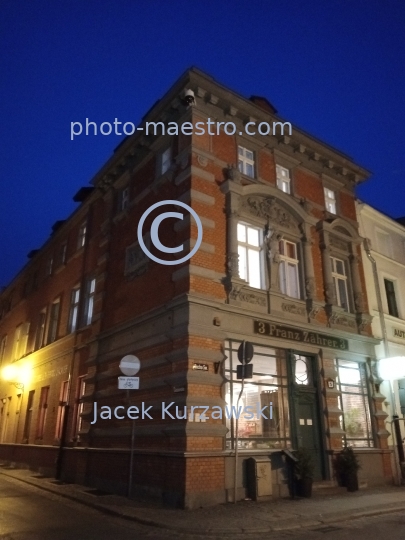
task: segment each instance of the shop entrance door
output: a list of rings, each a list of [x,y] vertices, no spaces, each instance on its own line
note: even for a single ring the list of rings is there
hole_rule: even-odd
[[[314,375],[314,358],[310,356],[304,356],[292,351],[289,356],[290,373],[291,427],[293,448],[305,448],[309,450],[313,456],[315,467],[315,475],[314,480],[321,480],[325,478],[323,436],[321,428],[319,409],[319,399],[317,381]]]

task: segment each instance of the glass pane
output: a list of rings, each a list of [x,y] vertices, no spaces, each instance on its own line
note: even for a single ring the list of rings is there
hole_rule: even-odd
[[[286,243],[287,251],[287,256],[290,258],[296,259],[296,248],[295,244],[291,243],[292,242],[288,242]]]
[[[253,161],[253,152],[248,150],[245,150],[245,154],[246,158]]]
[[[253,177],[254,175],[254,169],[252,164],[246,163],[245,166],[246,169],[245,174],[248,176]]]
[[[310,381],[309,380],[309,372],[308,365],[309,359],[301,356],[295,355],[296,360],[295,363],[295,383],[303,385],[308,385]]]
[[[286,281],[285,262],[283,261],[280,262],[279,271],[280,285],[280,289],[282,293],[286,294]]]
[[[241,173],[243,173],[243,163],[240,159],[238,162],[238,168]]]
[[[338,370],[339,372],[339,378],[341,385],[347,384],[352,385],[361,385],[361,378],[359,366],[354,363],[350,363],[355,367],[351,368],[339,366]]]
[[[237,228],[237,237],[238,241],[245,242],[246,242],[246,229],[245,225],[238,223]]]
[[[260,255],[258,251],[253,250],[249,249],[248,252],[248,265],[249,281],[249,285],[252,287],[261,288],[260,269]]]
[[[243,156],[243,149],[244,151],[243,147],[239,146],[238,149],[238,154],[242,156]]]
[[[298,298],[299,296],[298,274],[298,270],[297,265],[289,263],[288,266],[288,274],[289,290],[289,294],[291,297]]]
[[[346,285],[346,281],[341,279],[338,279],[339,294],[340,300],[340,306],[344,308],[346,310],[348,310],[348,303]]]
[[[247,228],[248,236],[248,244],[259,247],[259,231],[256,229],[254,229],[249,227]]]
[[[242,247],[243,246],[238,246],[239,262],[239,277],[246,280],[247,278],[247,269],[246,262],[247,264],[246,257],[246,248]]]
[[[344,266],[343,261],[336,259],[336,271],[338,274],[345,275]]]

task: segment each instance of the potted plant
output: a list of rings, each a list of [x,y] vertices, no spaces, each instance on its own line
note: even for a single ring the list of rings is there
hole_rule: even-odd
[[[296,459],[294,470],[294,474],[296,490],[298,496],[310,498],[312,494],[312,487],[315,467],[311,451],[305,448],[300,448],[294,452],[294,456]]]
[[[347,491],[353,492],[359,490],[358,481],[358,476],[357,472],[360,468],[360,465],[352,447],[346,447],[336,456],[334,466],[335,464],[335,469],[340,485],[347,487]]]

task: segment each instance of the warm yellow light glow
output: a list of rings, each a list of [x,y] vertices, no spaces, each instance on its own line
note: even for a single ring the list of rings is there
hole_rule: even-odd
[[[14,381],[17,375],[17,369],[15,365],[9,365],[5,367],[4,367],[2,371],[2,378],[7,381]]]
[[[16,364],[9,365],[4,367],[1,373],[1,379],[14,383],[26,384],[30,381],[31,375],[31,365],[27,363],[22,365]]]

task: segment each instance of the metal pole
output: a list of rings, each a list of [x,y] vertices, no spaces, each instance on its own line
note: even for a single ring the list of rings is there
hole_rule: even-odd
[[[135,420],[133,420],[132,423],[131,441],[130,462],[129,474],[128,487],[128,497],[131,497],[132,489],[133,470],[134,452],[135,427]]]
[[[246,345],[244,340],[243,342],[243,361],[242,367],[243,365],[242,376],[242,384],[240,393],[237,401],[236,410],[236,423],[235,446],[235,457],[234,480],[234,504],[236,504],[237,494],[237,481],[238,459],[238,422],[239,416],[238,412],[239,402],[243,392],[244,387],[245,363],[245,347]]]

